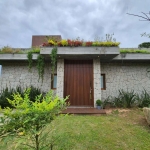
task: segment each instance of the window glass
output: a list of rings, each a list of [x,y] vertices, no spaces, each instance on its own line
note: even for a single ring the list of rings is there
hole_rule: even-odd
[[[100,78],[101,82],[101,89],[104,90],[106,89],[105,78],[105,74],[101,74],[101,80]]]
[[[53,87],[51,88],[57,88],[57,75],[54,75],[53,83]]]

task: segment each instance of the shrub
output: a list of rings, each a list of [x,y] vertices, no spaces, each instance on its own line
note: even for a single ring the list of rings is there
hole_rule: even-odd
[[[101,106],[102,105],[102,101],[100,99],[96,100],[96,102],[97,106]]]
[[[14,89],[10,88],[10,90],[7,86],[5,89],[3,89],[0,95],[0,104],[1,108],[3,108],[7,107],[12,108],[11,104],[8,102],[7,98],[11,99],[12,98],[12,94],[16,91]]]
[[[23,88],[20,87],[22,86],[18,86],[15,88],[11,88],[5,87],[7,88],[3,89],[0,95],[0,104],[1,108],[3,108],[7,107],[11,108],[13,107],[8,101],[8,99],[12,99],[12,95],[16,93],[19,93],[23,98],[23,90],[24,92]],[[43,92],[38,88],[34,87],[32,85],[29,87],[27,88],[30,88],[30,92],[29,97],[30,97],[30,101],[35,102],[37,95],[40,95],[41,93],[41,99],[40,99],[41,101],[45,93]]]
[[[146,42],[139,44],[138,47],[141,48],[150,48],[150,42]]]
[[[17,49],[12,48],[8,46],[4,46],[0,51],[0,53],[3,53],[1,54],[6,53],[14,53],[12,54],[17,53],[21,53],[21,50],[17,48]]]
[[[122,89],[123,90],[119,90],[119,95],[116,97],[112,97],[112,102],[113,106],[118,107],[130,108],[134,106],[135,106],[136,97],[136,93],[132,90],[133,91],[125,91]]]
[[[143,90],[145,91],[142,91],[141,95],[137,95],[136,100],[137,98],[137,103],[138,107],[142,107],[140,108],[144,107],[148,107],[150,104],[150,93],[149,95],[145,89]]]
[[[134,106],[136,98],[136,92],[135,94],[134,90],[129,91],[119,90],[119,97],[122,101],[123,105],[123,107],[128,108],[130,108]]]
[[[42,103],[41,100],[41,95],[38,95],[35,102],[31,102],[29,95],[30,95],[30,89],[28,89],[24,92],[23,97],[18,93],[14,94],[12,99],[8,99],[8,102],[15,108],[15,112],[14,110],[9,108],[5,108],[3,111],[3,115],[0,120],[0,134],[4,140],[6,135],[9,138],[18,137],[19,135],[18,142],[15,146],[15,150],[18,145],[25,145],[26,148],[34,149],[38,150],[43,149],[50,149],[51,143],[45,143],[45,140],[42,140],[41,136],[43,133],[44,127],[50,123],[51,123],[60,112],[62,110],[68,105],[66,104],[67,96],[65,99],[61,99],[53,94],[53,91],[48,92],[42,99]],[[27,139],[30,139],[31,142],[28,142]],[[27,136],[25,139],[23,135]]]
[[[29,94],[30,100],[30,101],[35,102],[36,101],[36,97],[41,94],[41,96],[40,101],[41,101],[45,94],[46,93],[42,92],[39,88],[33,87],[32,84],[29,88],[31,89]],[[27,88],[26,87],[26,89],[27,89]]]
[[[145,117],[149,125],[150,125],[150,108],[144,107],[143,110]]]
[[[113,98],[112,96],[108,96],[103,102],[103,106],[104,110],[106,108],[114,107]]]

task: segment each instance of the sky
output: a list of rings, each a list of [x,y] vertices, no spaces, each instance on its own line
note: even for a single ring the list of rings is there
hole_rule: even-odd
[[[15,48],[27,48],[31,47],[32,35],[61,35],[63,39],[76,39],[78,36],[81,39],[92,41],[97,38],[101,39],[105,39],[105,35],[114,33],[114,37],[116,41],[121,42],[120,47],[123,48],[137,48],[140,43],[145,42],[149,42],[150,39],[146,37],[140,37],[143,32],[150,33],[150,22],[146,21],[140,21],[140,18],[128,15],[127,13],[137,14],[141,15],[141,12],[149,13],[150,9],[150,0],[0,0],[0,48],[5,46],[9,46]]]

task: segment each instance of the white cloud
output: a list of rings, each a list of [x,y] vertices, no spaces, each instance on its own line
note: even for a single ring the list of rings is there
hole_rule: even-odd
[[[8,45],[14,47],[31,47],[31,39],[32,35],[41,35],[60,34],[64,38],[69,38],[71,39],[80,36],[81,39],[90,40],[94,40],[95,36],[104,37],[106,33],[115,33],[116,40],[121,42],[121,47],[137,47],[141,43],[145,41],[149,41],[149,38],[141,38],[140,34],[144,32],[150,32],[150,22],[141,22],[138,17],[130,16],[126,14],[128,12],[136,14],[140,14],[141,11],[145,12],[149,12],[150,1],[148,0],[143,1],[139,0],[133,1],[135,0],[108,0],[110,1],[102,0],[78,0],[74,1],[66,0],[54,0],[52,1],[46,0],[40,1],[42,0],[6,0],[4,1],[0,1],[0,47]]]

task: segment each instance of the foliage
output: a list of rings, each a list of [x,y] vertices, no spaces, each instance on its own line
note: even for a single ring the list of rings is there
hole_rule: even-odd
[[[105,109],[115,107],[114,104],[113,99],[115,99],[111,96],[108,96],[105,100],[104,98],[103,105],[104,110]]]
[[[8,102],[7,98],[12,98],[12,94],[15,92],[14,89],[10,88],[10,89],[7,87],[1,91],[0,98],[0,104],[1,108],[9,107],[12,108],[11,104]]]
[[[29,88],[30,88],[30,92],[29,95],[30,101],[35,102],[36,101],[36,97],[39,95],[41,95],[41,99],[39,99],[41,102],[45,94],[44,92],[43,92],[38,88],[31,85]],[[26,90],[28,89],[27,87]]]
[[[142,92],[139,96],[138,94],[136,98],[137,99],[137,103],[138,107],[142,107],[140,108],[145,107],[149,107],[150,105],[150,95],[144,88],[144,92],[143,90]]]
[[[12,95],[15,93],[19,93],[23,98],[23,95],[24,89],[20,87],[22,86],[17,86],[16,88],[9,88],[7,87],[1,91],[0,98],[0,106],[1,108],[5,108],[7,107],[12,108],[12,106],[8,101],[7,99],[12,99]],[[29,88],[30,88],[30,92],[29,96],[31,101],[34,102],[35,102],[37,95],[40,95],[41,93],[41,101],[45,93],[40,90],[40,89],[35,87],[31,85]],[[26,87],[25,91],[27,89]]]
[[[140,93],[142,94],[138,94],[134,92],[134,90],[129,91],[125,91],[122,89],[120,90],[119,91],[119,95],[115,97],[110,96],[106,98],[103,102],[103,107],[106,108],[107,108],[108,104],[109,106],[110,107],[116,107],[120,108],[125,107],[123,108],[139,107],[141,108],[146,107],[150,107],[150,95],[145,89]]]
[[[13,53],[11,54],[17,53],[21,53],[21,50],[19,49],[12,48],[8,46],[4,46],[0,51],[0,54],[7,53]]]
[[[63,38],[60,42],[61,45],[64,46],[68,46],[68,41],[64,39]]]
[[[134,90],[129,91],[125,91],[122,89],[123,90],[119,90],[119,96],[118,96],[122,102],[123,103],[123,107],[128,108],[129,108],[133,107],[136,99],[136,95],[134,91]]]
[[[142,48],[150,48],[150,42],[146,42],[139,44],[139,46],[137,47]]]
[[[52,46],[56,46],[57,44],[57,42],[56,42],[51,39],[49,39],[48,42],[49,45]]]
[[[44,70],[45,62],[44,61],[44,57],[43,56],[39,54],[37,58],[37,66],[39,78],[38,80],[40,80],[40,78],[41,78],[43,82]]]
[[[27,55],[29,66],[28,64],[29,70],[30,72],[33,64],[33,60],[32,59],[33,57],[33,53],[40,53],[40,48],[38,47],[33,47],[30,51],[29,50]]]
[[[119,46],[120,43],[115,41],[117,40],[114,38],[113,37],[114,34],[106,34],[106,38],[105,40],[101,40],[97,39],[94,41],[86,41],[80,40],[80,38],[79,37],[74,40],[68,39],[69,40],[63,39],[61,41],[57,41],[54,39],[47,39],[47,41],[45,44],[44,42],[42,46],[67,46],[73,47],[84,46],[94,46],[109,47],[114,47]]]
[[[120,107],[129,108],[136,106],[137,105],[136,102],[137,95],[134,91],[134,90],[129,91],[125,91],[122,89],[120,90],[119,91],[119,95],[115,97],[112,97],[110,96],[104,100],[104,105],[106,106],[104,106],[105,108],[108,103],[111,107],[115,107],[122,108]]]
[[[60,112],[62,110],[66,107],[66,103],[67,97],[64,99],[60,99],[59,97],[55,96],[54,95],[52,91],[48,92],[43,98],[41,102],[40,98],[41,100],[41,95],[38,95],[35,102],[31,102],[29,95],[30,93],[30,89],[27,89],[24,93],[24,94],[23,98],[18,92],[17,94],[13,94],[13,99],[8,99],[9,103],[16,109],[14,110],[9,108],[5,108],[3,111],[3,115],[0,120],[1,125],[0,128],[0,135],[4,137],[5,135],[9,135],[17,137],[18,135],[21,140],[21,136],[25,135],[29,136],[27,137],[33,142],[19,141],[19,138],[17,143],[22,142],[20,143],[24,145],[29,147],[27,148],[39,150],[45,148],[50,148],[50,143],[47,143],[49,144],[43,146],[44,142],[41,138],[41,134],[42,134],[44,128],[47,124],[51,123]]]
[[[74,39],[76,40],[72,40],[68,39],[67,42],[68,40],[68,46],[73,47],[83,46],[83,40],[80,40],[79,36],[78,38]]]
[[[140,50],[132,49],[122,49],[121,48],[120,53],[140,53],[149,54],[150,52],[146,50],[142,50],[138,49]]]
[[[51,52],[50,56],[51,60],[51,66],[52,76],[52,80],[53,80],[56,66],[57,58],[57,47],[54,47]]]
[[[21,87],[22,86],[18,86],[15,88],[10,88],[6,87],[5,89],[2,89],[0,96],[0,107],[3,108],[10,107],[8,108],[13,108],[13,106],[8,102],[7,98],[11,99],[13,94],[16,93],[20,93],[18,94],[23,95],[23,91]]]
[[[96,102],[97,106],[101,106],[102,105],[102,101],[100,99],[96,100]]]
[[[34,47],[29,51],[32,53],[40,53],[40,48],[38,47]]]
[[[31,51],[30,50],[27,55],[28,61],[28,67],[30,72],[32,67],[33,61],[32,59],[33,55]]]

